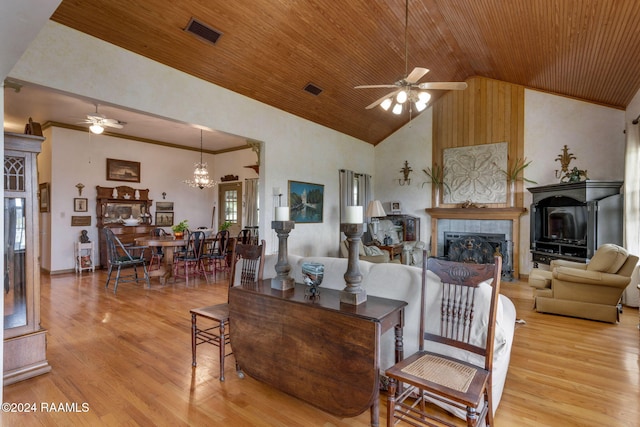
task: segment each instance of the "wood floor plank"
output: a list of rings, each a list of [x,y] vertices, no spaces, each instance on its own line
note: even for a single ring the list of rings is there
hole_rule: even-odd
[[[53,368],[50,373],[5,387],[5,402],[66,403],[89,404],[89,412],[2,414],[3,425],[10,426],[289,426],[369,426],[369,412],[353,418],[339,419],[248,377],[240,379],[235,375],[233,357],[227,360],[226,382],[219,382],[217,349],[210,346],[198,346],[198,367],[191,368],[190,327],[189,308],[227,301],[225,279],[209,284],[199,280],[162,286],[152,280],[151,290],[129,283],[120,285],[117,296],[104,288],[105,274],[100,271],[79,275],[42,276],[42,324],[48,331],[48,359]],[[625,308],[620,323],[616,325],[537,313],[532,308],[532,292],[525,282],[504,282],[503,291],[516,305],[518,317],[527,323],[517,325],[505,390],[495,418],[495,426],[640,426],[640,387],[638,309]],[[380,404],[382,425],[386,415],[386,398],[382,395]]]

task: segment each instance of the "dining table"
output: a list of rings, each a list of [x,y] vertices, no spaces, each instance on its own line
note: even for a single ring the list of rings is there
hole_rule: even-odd
[[[149,277],[158,277],[162,285],[174,279],[173,272],[173,267],[174,253],[177,248],[186,247],[188,242],[186,238],[177,239],[172,235],[168,235],[164,236],[143,236],[135,239],[136,244],[140,246],[146,246],[154,248],[162,247],[163,251],[162,265],[156,270],[149,271]],[[212,244],[216,241],[215,236],[210,236],[205,239],[206,244]]]

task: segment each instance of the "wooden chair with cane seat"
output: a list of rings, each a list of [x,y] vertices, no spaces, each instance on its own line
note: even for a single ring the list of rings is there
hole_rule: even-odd
[[[400,420],[415,426],[453,426],[447,414],[438,419],[441,410],[430,407],[432,402],[465,411],[467,426],[478,426],[484,418],[486,426],[493,426],[493,413],[491,379],[496,321],[500,286],[501,257],[494,257],[494,264],[480,264],[462,263],[429,258],[424,250],[420,313],[420,340],[419,351],[388,369],[385,374],[389,377],[387,426],[392,426]],[[445,355],[448,348],[462,349],[470,355],[475,354],[481,356],[467,360],[484,360],[480,366]],[[478,298],[490,298],[489,311],[477,309],[475,303]],[[437,352],[425,351],[425,346],[433,350],[437,347]]]
[[[225,358],[231,355],[229,327],[229,309],[227,296],[227,303],[219,304],[190,310],[192,322],[192,366],[197,367],[196,349],[198,345],[207,343],[219,347],[220,381],[224,381],[224,364]],[[263,239],[260,245],[242,244],[236,244],[233,249],[231,267],[228,284],[230,288],[237,284],[251,284],[263,279],[265,248],[265,242]],[[201,327],[197,325],[198,316],[210,321],[207,327]],[[241,379],[244,375],[236,362],[236,371]]]

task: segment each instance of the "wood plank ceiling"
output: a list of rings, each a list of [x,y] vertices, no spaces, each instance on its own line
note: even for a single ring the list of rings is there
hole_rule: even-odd
[[[351,0],[339,2],[332,0],[91,0],[63,0],[52,20],[238,93],[375,145],[410,120],[408,113],[397,116],[378,108],[366,110],[366,106],[386,93],[386,89],[353,89],[359,84],[390,84],[405,76],[405,0]],[[474,76],[487,77],[618,108],[625,108],[640,87],[640,0],[484,0],[462,1],[440,0],[409,0],[408,71],[419,65],[432,70],[420,81],[463,81]],[[209,44],[183,30],[193,16],[223,33],[216,45]],[[302,88],[311,82],[324,90],[318,97],[307,93]]]

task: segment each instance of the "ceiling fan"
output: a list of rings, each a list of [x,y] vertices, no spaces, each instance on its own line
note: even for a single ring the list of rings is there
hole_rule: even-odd
[[[423,90],[463,90],[467,88],[467,83],[463,82],[428,82],[418,83],[418,81],[430,71],[426,68],[416,67],[408,74],[408,23],[409,11],[408,6],[409,0],[406,0],[405,7],[405,77],[392,84],[380,85],[363,85],[355,86],[356,89],[381,88],[394,88],[395,90],[378,99],[366,107],[366,109],[371,109],[379,105],[386,111],[393,105],[392,112],[398,115],[402,113],[404,104],[409,100],[409,112],[412,113],[412,103],[420,113],[425,108],[430,99],[431,95]]]
[[[107,118],[105,115],[98,113],[98,106],[96,103],[96,109],[95,113],[91,113],[87,114],[85,119],[79,123],[84,124],[90,124],[89,128],[92,133],[96,134],[100,134],[104,131],[105,127],[111,127],[113,128],[122,129],[126,123],[115,119]]]

